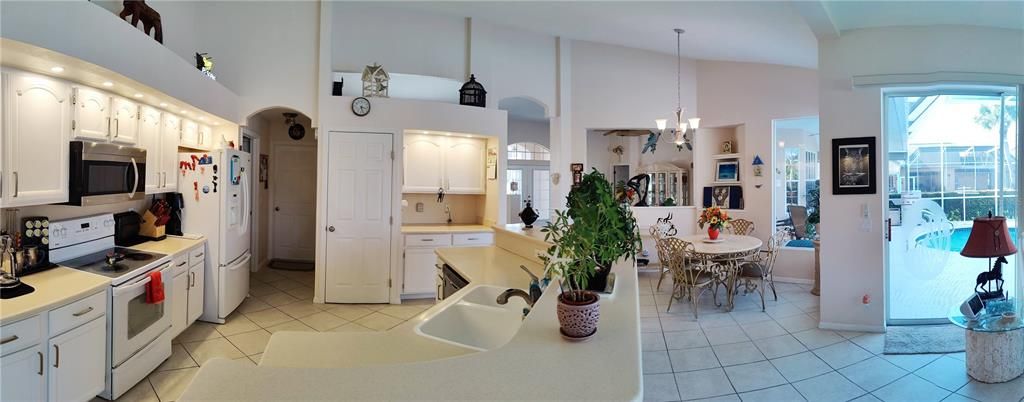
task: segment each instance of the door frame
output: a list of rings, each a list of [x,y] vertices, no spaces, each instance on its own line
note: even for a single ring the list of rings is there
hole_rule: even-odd
[[[275,259],[275,227],[276,215],[273,210],[273,206],[276,205],[275,198],[276,187],[268,189],[268,203],[267,207],[271,208],[267,225],[268,234],[267,248],[267,264]],[[271,141],[269,145],[269,156],[271,165],[268,180],[276,182],[279,180],[277,167],[280,164],[272,162],[278,159],[277,151],[279,146],[283,145],[313,148],[315,154],[318,143],[289,142],[285,141]],[[318,182],[322,170],[316,169]],[[316,260],[315,249],[314,251],[314,264]],[[318,188],[313,191],[319,191]]]
[[[252,193],[252,199],[250,209],[250,250],[253,257],[254,263],[250,265],[251,272],[257,272],[263,268],[262,264],[268,261],[258,261],[259,252],[260,220],[258,212],[260,207],[260,197],[256,195],[259,190],[259,168],[260,138],[259,133],[247,127],[240,127],[239,148],[243,142],[243,137],[249,137],[251,146],[250,154],[251,160],[250,171],[256,174],[250,174]]]
[[[326,135],[317,137],[317,162],[318,168],[316,206],[316,220],[318,228],[316,232],[315,271],[315,279],[320,282],[314,285],[314,303],[324,303],[326,292],[326,257],[325,236],[327,224],[327,189],[330,172],[327,173],[330,144],[336,134],[378,134],[391,136],[393,154],[392,163],[391,192],[391,215],[393,219],[391,226],[391,248],[389,278],[391,283],[388,300],[389,304],[400,304],[403,284],[401,251],[404,247],[401,236],[401,224],[402,180],[395,178],[403,173],[404,139],[402,131],[359,130],[327,130]]]
[[[1019,106],[1024,89],[1024,84],[965,84],[954,82],[936,84],[908,85],[895,85],[881,88],[880,135],[878,147],[879,162],[882,169],[880,175],[887,174],[889,139],[887,120],[888,116],[886,105],[889,98],[894,97],[939,95],[961,95],[1004,96],[1008,90],[1015,89]],[[884,309],[883,326],[948,324],[949,320],[945,317],[932,319],[925,318],[911,319],[891,319],[892,304],[889,298],[891,289],[890,272],[890,239],[885,238],[886,231],[883,226],[883,245],[882,249],[883,267],[883,297]],[[1017,155],[1024,155],[1024,142],[1024,124],[1021,124],[1024,111],[1018,106],[1017,132],[1012,134],[1017,136]],[[880,190],[881,197],[882,225],[888,224],[888,189]],[[1014,287],[1006,290],[1014,289],[1014,294],[1019,295],[1024,291],[1024,279],[1016,274]],[[1024,248],[1020,248],[1017,253],[1016,263],[1013,268],[1017,274],[1021,273],[1022,257],[1024,257]],[[1017,211],[1024,211],[1024,198],[1019,187],[1016,202]],[[1020,188],[1024,175],[1024,171],[1018,166],[1016,180]],[[1024,232],[1018,231],[1015,243],[1019,245],[1024,237]]]

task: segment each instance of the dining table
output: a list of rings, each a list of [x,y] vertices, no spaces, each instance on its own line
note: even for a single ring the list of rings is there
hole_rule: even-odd
[[[734,308],[734,294],[739,268],[742,263],[748,261],[759,252],[763,243],[758,237],[742,235],[720,234],[716,240],[712,240],[704,233],[686,236],[678,236],[679,239],[692,244],[694,248],[693,252],[701,267],[714,273],[727,288],[727,299],[725,307],[728,312]]]

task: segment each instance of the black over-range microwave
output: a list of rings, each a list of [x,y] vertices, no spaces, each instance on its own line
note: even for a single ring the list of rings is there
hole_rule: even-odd
[[[108,204],[136,200],[143,200],[145,196],[145,175],[146,149],[103,143],[95,143],[84,141],[71,141],[70,146],[69,204],[81,206]]]

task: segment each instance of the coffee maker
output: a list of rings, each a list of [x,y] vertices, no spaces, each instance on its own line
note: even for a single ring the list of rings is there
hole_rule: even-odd
[[[170,210],[170,218],[166,225],[165,230],[165,234],[179,236],[183,235],[182,226],[181,228],[182,218],[181,212],[184,207],[184,201],[182,193],[174,193],[167,193],[165,200],[169,204]]]

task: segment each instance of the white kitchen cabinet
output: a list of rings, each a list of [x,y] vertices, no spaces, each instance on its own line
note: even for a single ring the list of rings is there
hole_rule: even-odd
[[[429,135],[420,135],[406,134],[404,141],[404,172],[403,193],[435,193],[444,186],[443,176],[444,172],[444,137]]]
[[[188,327],[188,298],[190,279],[190,275],[187,270],[173,277],[170,302],[171,312],[171,332],[172,338],[176,337]]]
[[[110,139],[111,142],[127,145],[136,145],[138,139],[139,121],[139,105],[126,99],[118,97],[113,97],[111,102],[112,116]]]
[[[50,364],[48,378],[49,401],[83,401],[92,399],[104,390],[106,369],[106,317],[100,317],[63,334],[49,340],[50,355]]]
[[[138,128],[138,140],[137,145],[147,151],[146,157],[145,190],[147,194],[160,193],[163,187],[162,173],[167,170],[161,163],[162,153],[160,152],[162,147],[161,126],[161,112],[157,109],[147,106],[141,107]]]
[[[202,150],[209,150],[213,149],[214,139],[214,135],[212,130],[210,126],[204,125],[198,125],[198,140],[196,144],[196,148]]]
[[[72,138],[97,141],[105,141],[109,138],[111,127],[111,98],[109,94],[88,87],[74,86],[73,91],[73,98],[74,116]]]
[[[199,142],[199,126],[196,122],[186,119],[182,119],[181,122],[180,146],[191,148],[198,148]]]
[[[415,248],[409,247],[405,251],[403,294],[416,295],[427,295],[432,298],[436,296],[436,269],[434,265],[437,259],[435,252],[435,248]]]
[[[187,313],[187,323],[190,325],[196,321],[201,316],[203,311],[205,283],[204,279],[205,263],[201,262],[190,267],[189,272],[188,306]]]
[[[454,194],[485,194],[485,157],[486,143],[483,139],[469,138],[448,138],[445,154],[445,184],[446,192]]]
[[[8,70],[5,75],[4,101],[2,173],[0,177],[0,193],[3,207],[38,205],[66,202],[68,197],[69,134],[71,130],[71,87],[64,82],[40,75]]]
[[[178,165],[179,160],[178,153],[179,142],[182,134],[181,125],[181,118],[165,111],[162,115],[161,132],[160,160],[161,166],[165,169],[161,176],[163,186],[161,191],[168,191],[172,192],[177,191]]]
[[[0,360],[0,371],[2,375],[0,379],[0,400],[7,401],[40,401],[45,400],[46,384],[44,357],[40,344],[31,348],[3,356]]]
[[[482,139],[428,135],[406,134],[404,141],[404,170],[403,193],[435,193],[440,189],[453,194],[485,194],[485,163],[486,141]]]

